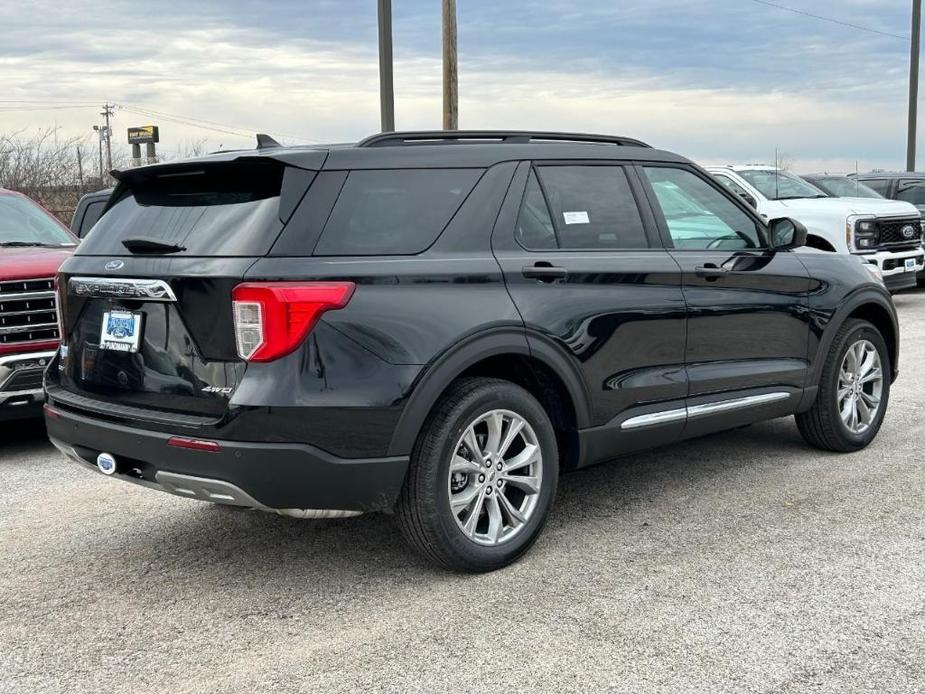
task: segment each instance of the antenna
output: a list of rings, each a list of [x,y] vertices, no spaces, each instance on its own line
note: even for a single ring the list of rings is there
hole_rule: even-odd
[[[860,182],[858,177],[859,175],[858,165],[858,161],[856,158],[855,165],[855,173],[856,193],[856,197],[859,197],[859,188]]]
[[[779,164],[778,149],[779,148],[775,147],[775,199],[779,199]]]

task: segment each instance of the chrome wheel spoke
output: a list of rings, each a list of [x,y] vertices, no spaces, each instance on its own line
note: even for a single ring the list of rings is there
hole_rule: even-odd
[[[865,384],[870,382],[882,380],[882,374],[880,368],[875,368],[870,371],[863,377],[859,381],[860,383]]]
[[[482,492],[480,485],[471,485],[470,487],[458,493],[451,495],[451,507],[455,515],[457,515],[464,510],[468,509]]]
[[[477,474],[482,472],[482,465],[476,462],[459,455],[455,455],[452,461],[450,469],[451,473],[472,473]]]
[[[485,452],[491,454],[499,454],[499,451],[504,422],[504,418],[501,413],[496,411],[491,413],[486,420],[488,431],[488,435],[485,446]]]
[[[526,423],[524,420],[518,419],[511,422],[505,435],[503,440],[499,446],[498,455],[503,458],[508,450],[523,428]]]
[[[463,440],[462,441],[469,450],[472,456],[478,460],[481,460],[484,456],[484,452],[479,444],[475,433],[474,426],[470,426],[464,435]]]
[[[874,408],[880,404],[880,398],[868,393],[861,391],[860,397],[869,407]]]
[[[511,502],[502,492],[497,495],[497,501],[507,517],[510,525],[515,527],[521,525],[526,522],[526,518],[520,510],[514,506]]]
[[[470,538],[474,536],[477,528],[478,522],[480,518],[483,505],[484,494],[480,493],[476,495],[475,502],[472,509],[465,522],[463,529]]]
[[[485,503],[487,509],[488,521],[487,537],[493,543],[497,543],[501,536],[504,523],[500,506],[498,494],[487,495]]]
[[[508,485],[514,486],[522,490],[528,494],[538,494],[540,489],[540,482],[538,477],[518,475],[505,475],[501,478]]]
[[[513,458],[503,462],[503,470],[506,474],[532,464],[538,460],[540,451],[538,445],[529,445],[524,447],[523,451]]]

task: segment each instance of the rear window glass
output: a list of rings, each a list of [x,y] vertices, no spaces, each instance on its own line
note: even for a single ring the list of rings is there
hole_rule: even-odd
[[[117,201],[100,220],[78,249],[81,255],[129,255],[121,241],[132,238],[145,238],[183,247],[184,251],[172,255],[203,256],[248,256],[265,254],[280,231],[279,202],[284,166],[276,162],[212,164],[197,168],[140,179],[122,190]]]
[[[401,170],[357,170],[350,172],[314,252],[315,255],[395,255],[419,253],[431,245],[441,233],[473,188],[483,171],[479,169],[405,169]]]

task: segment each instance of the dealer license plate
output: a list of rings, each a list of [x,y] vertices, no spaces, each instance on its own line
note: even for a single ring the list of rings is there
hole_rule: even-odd
[[[138,351],[142,332],[142,314],[125,311],[110,311],[104,313],[100,341],[100,348],[115,351],[134,353]]]

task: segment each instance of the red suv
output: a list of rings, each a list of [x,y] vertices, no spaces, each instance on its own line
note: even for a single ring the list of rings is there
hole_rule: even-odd
[[[44,370],[57,349],[59,337],[54,278],[59,266],[72,252],[78,243],[64,225],[44,209],[24,195],[0,188],[0,420],[41,414],[39,407],[43,399],[42,382]]]

